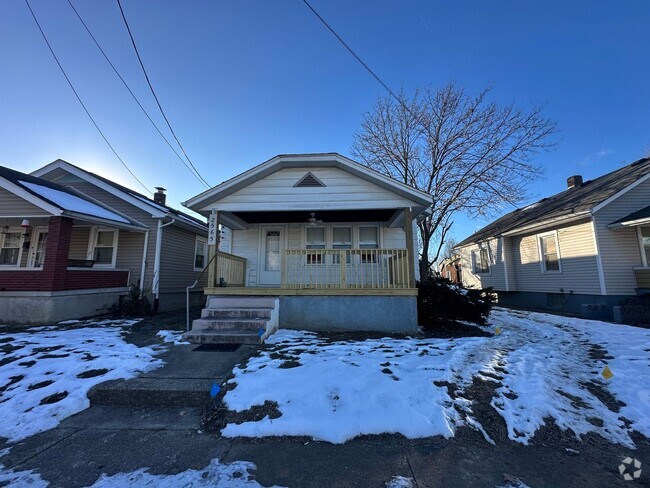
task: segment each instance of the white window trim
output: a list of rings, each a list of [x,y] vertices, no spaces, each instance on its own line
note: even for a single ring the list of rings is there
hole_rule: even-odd
[[[194,271],[203,271],[207,265],[208,255],[208,251],[207,238],[197,235],[195,240],[195,244],[193,258],[192,266]],[[204,267],[197,267],[195,266],[197,254],[196,249],[198,243],[202,243],[204,251]]]
[[[16,264],[0,264],[0,269],[7,269],[20,268],[22,260],[23,247],[25,238],[25,230],[21,227],[10,227],[7,233],[20,233],[21,237],[20,238],[19,248],[17,262]],[[0,250],[4,244],[4,234],[0,234]]]
[[[325,222],[316,226],[317,227],[325,227],[325,249],[333,249],[333,227],[351,227],[352,249],[359,249],[359,227],[376,227],[378,230],[378,248],[383,250],[383,224],[372,222],[360,224],[353,222],[341,222],[325,223]],[[310,227],[315,227],[303,222],[301,226],[301,248],[306,250],[306,229]]]
[[[555,229],[554,231],[547,232],[536,235],[538,249],[538,253],[540,262],[540,270],[542,274],[562,274],[562,265],[561,252],[560,250],[558,233]],[[542,238],[546,237],[551,236],[555,237],[556,248],[558,263],[558,270],[547,270],[546,268],[543,251]]]
[[[471,264],[471,271],[474,275],[479,277],[484,276],[491,276],[492,273],[491,250],[489,245],[485,243],[480,243],[476,248],[471,250],[470,256]],[[473,257],[476,255],[480,260],[480,251],[485,249],[487,253],[488,268],[488,272],[478,272],[476,266],[477,260]]]
[[[119,229],[112,227],[92,226],[90,235],[87,255],[87,259],[94,260],[94,256],[95,244],[97,240],[98,232],[112,231],[114,236],[113,241],[113,250],[112,261],[110,264],[104,263],[93,263],[94,268],[116,268],[116,260],[118,251]]]
[[[32,228],[31,237],[30,247],[28,253],[28,257],[27,262],[25,266],[31,269],[41,269],[44,267],[42,266],[38,268],[34,267],[36,252],[37,240],[35,237],[37,233],[42,232],[48,233],[49,231],[48,226],[40,226]]]

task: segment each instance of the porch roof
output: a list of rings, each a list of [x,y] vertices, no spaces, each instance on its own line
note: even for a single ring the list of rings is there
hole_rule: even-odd
[[[0,186],[20,198],[42,209],[49,215],[60,215],[83,221],[133,230],[147,230],[146,226],[74,189],[11,169],[0,166]]]
[[[644,208],[634,212],[608,225],[608,228],[613,229],[625,227],[636,226],[650,224],[650,205]]]

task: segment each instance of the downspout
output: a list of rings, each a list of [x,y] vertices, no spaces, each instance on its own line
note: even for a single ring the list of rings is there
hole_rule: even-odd
[[[165,227],[174,223],[176,219],[174,218],[169,222],[165,224],[162,224],[162,217],[158,221],[154,262],[153,283],[152,290],[154,298],[153,313],[156,313],[159,307],[159,292],[160,270],[161,249],[162,243],[162,229]]]
[[[150,230],[148,228],[145,233],[143,249],[142,262],[141,267],[140,280],[139,284],[141,295],[144,295],[145,272],[147,260],[148,243]]]

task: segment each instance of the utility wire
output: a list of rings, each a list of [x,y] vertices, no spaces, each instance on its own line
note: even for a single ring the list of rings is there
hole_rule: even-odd
[[[70,6],[85,29],[101,53],[128,91],[136,103],[145,115],[154,128],[178,158],[187,168],[191,173],[195,177],[205,186],[205,183],[192,169],[180,155],[161,131],[140,102],[125,80],[118,71],[94,36],[89,28],[73,4],[71,0],[67,0]]]
[[[351,54],[387,91],[397,102],[403,105],[403,103],[395,94],[391,89],[356,53],[344,40],[311,5],[307,0],[303,0],[304,3],[323,24]],[[409,112],[411,111],[408,107],[404,106]]]
[[[43,38],[58,66],[77,99],[95,127],[114,154],[121,163],[133,177],[145,190],[151,194],[153,194],[133,172],[119,155],[104,134],[80,97],[70,79],[66,73],[54,51],[43,30],[28,0],[24,0]]]
[[[161,105],[149,78],[128,23],[120,0],[116,0],[124,23],[130,38],[131,42],[144,75],[151,92],[166,123],[175,140],[189,163],[199,177],[208,188],[211,187],[207,181],[203,178],[187,154],[183,146],[176,135]]]

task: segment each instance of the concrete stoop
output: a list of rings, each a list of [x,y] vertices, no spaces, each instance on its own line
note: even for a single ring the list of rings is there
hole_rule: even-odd
[[[152,406],[202,406],[210,401],[210,389],[213,381],[209,379],[141,378],[136,378],[128,380],[113,380],[96,385],[87,393],[91,404],[96,405]]]
[[[261,344],[270,335],[278,329],[279,317],[279,300],[275,297],[257,297],[253,296],[239,297],[226,297],[210,296],[200,318],[193,321],[192,330],[183,334],[183,339],[194,344]]]

